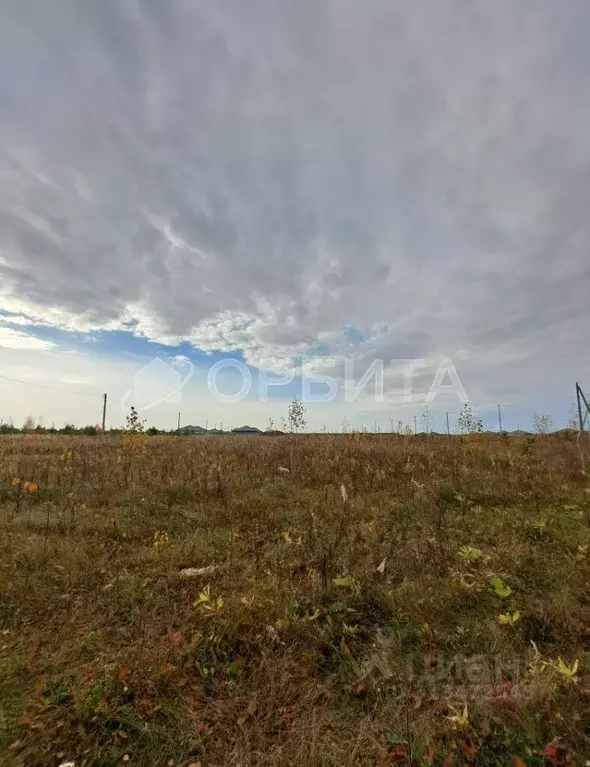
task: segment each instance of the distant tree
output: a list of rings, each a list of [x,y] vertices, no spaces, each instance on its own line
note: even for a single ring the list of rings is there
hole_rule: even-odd
[[[580,430],[579,429],[579,419],[578,412],[575,405],[572,404],[569,411],[567,424],[566,428],[576,431]]]
[[[136,408],[132,404],[126,417],[126,431],[133,433],[142,433],[144,430],[145,421],[141,419],[138,412]]]
[[[159,430],[156,427],[152,426],[148,428],[146,433],[150,436],[155,436],[159,434]]]
[[[28,432],[32,431],[35,427],[35,422],[32,416],[28,415],[25,419],[22,429],[24,432]]]
[[[543,414],[535,413],[532,419],[536,430],[538,434],[545,434],[549,433],[552,429],[552,420],[551,416],[547,414]]]
[[[273,431],[275,428],[275,422],[273,418],[271,417],[268,418],[267,431]]]
[[[306,410],[302,401],[296,398],[294,398],[289,407],[288,412],[288,418],[289,428],[291,432],[296,433],[305,428],[306,424]]]
[[[426,404],[421,416],[421,421],[427,434],[430,433],[433,420],[433,416],[430,410]]]
[[[483,422],[475,416],[469,403],[465,402],[459,415],[457,424],[459,431],[463,434],[483,433]]]

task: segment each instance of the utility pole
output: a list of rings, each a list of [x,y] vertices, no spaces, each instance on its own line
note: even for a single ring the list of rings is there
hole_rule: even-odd
[[[499,403],[497,406],[498,413],[499,427],[500,434],[501,433],[503,432],[502,416],[501,411],[501,406]]]
[[[103,403],[102,424],[102,432],[104,433],[106,429],[106,422],[107,400],[107,393],[103,393]]]
[[[179,411],[178,415],[177,428],[178,432],[180,432],[181,416],[181,413]]]
[[[417,417],[418,416],[414,415],[414,435],[417,435]]]
[[[447,411],[446,413],[446,421],[447,435],[450,436],[449,414]]]
[[[576,381],[576,393],[578,409],[580,431],[583,435],[585,423],[587,417],[590,412],[590,406],[583,393],[581,388]],[[586,411],[584,415],[582,415],[582,402],[584,403]]]

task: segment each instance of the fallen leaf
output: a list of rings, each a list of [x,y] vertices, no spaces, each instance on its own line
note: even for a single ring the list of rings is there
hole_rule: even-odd
[[[386,558],[384,558],[378,567],[377,570],[381,575],[384,575],[386,564]]]
[[[332,578],[332,583],[336,586],[344,588],[352,588],[355,584],[355,579],[350,576],[342,575]]]
[[[19,719],[19,725],[31,727],[34,723],[34,722],[27,714],[23,713]]]
[[[35,684],[35,692],[37,696],[41,696],[45,688],[45,677],[46,676],[42,675],[36,679]]]
[[[128,667],[121,667],[118,671],[116,677],[117,681],[121,681],[125,679],[129,676],[130,671]]]
[[[469,759],[474,757],[476,752],[474,747],[470,744],[465,743],[461,745],[460,749],[464,757],[469,758]]]
[[[513,756],[512,761],[512,767],[527,767],[526,763],[522,758],[517,756]]]
[[[168,641],[173,645],[177,646],[181,644],[182,640],[182,636],[181,632],[178,631],[174,632],[168,632],[167,637]]]
[[[28,653],[28,661],[30,665],[33,665],[35,662],[39,648],[40,648],[40,643],[35,643],[30,649]]]

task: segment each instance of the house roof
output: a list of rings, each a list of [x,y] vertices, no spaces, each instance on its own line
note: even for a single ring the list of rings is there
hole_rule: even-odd
[[[262,433],[261,430],[256,427],[246,425],[244,426],[243,426],[232,429],[232,433]]]

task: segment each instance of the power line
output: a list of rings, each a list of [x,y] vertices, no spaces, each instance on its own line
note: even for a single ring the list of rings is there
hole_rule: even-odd
[[[0,374],[0,379],[1,379],[37,388],[53,391],[69,394],[75,394],[94,397],[103,397],[102,394],[78,391],[70,389],[66,389],[54,387],[14,378]]]

